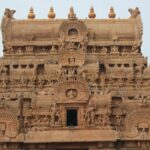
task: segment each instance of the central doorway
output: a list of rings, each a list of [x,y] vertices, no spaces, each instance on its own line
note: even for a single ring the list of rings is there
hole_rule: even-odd
[[[68,109],[67,112],[67,126],[77,126],[78,122],[77,121],[77,110],[75,109]]]

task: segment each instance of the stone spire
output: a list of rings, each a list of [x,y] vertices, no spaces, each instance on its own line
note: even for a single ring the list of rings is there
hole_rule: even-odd
[[[48,18],[50,19],[54,19],[56,15],[55,14],[53,7],[51,7],[48,14]]]
[[[115,18],[116,16],[116,12],[115,14],[114,9],[111,5],[110,10],[108,16],[110,18]]]
[[[88,16],[90,19],[94,19],[96,16],[95,11],[94,13],[94,8],[92,7],[91,6],[90,11]]]
[[[34,11],[32,7],[31,7],[28,14],[28,19],[34,19],[35,17]]]
[[[69,10],[68,18],[69,20],[73,20],[78,19],[76,17],[76,13],[75,15],[73,7],[70,7],[70,12]]]

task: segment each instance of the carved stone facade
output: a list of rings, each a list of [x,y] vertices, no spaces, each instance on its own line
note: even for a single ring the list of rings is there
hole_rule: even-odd
[[[53,8],[51,8],[49,14],[49,19],[35,19],[33,9],[30,10],[29,19],[23,20],[18,20],[13,18],[14,10],[6,9],[2,21],[1,29],[3,37],[4,55],[0,60],[0,149],[14,150],[42,150],[101,150],[139,150],[150,150],[150,68],[145,57],[141,54],[141,49],[143,28],[139,9],[129,9],[131,16],[129,19],[115,19],[115,14],[112,7],[108,19],[94,19],[96,16],[92,7],[89,15],[90,19],[77,19],[72,7],[67,19],[54,19],[55,15]]]

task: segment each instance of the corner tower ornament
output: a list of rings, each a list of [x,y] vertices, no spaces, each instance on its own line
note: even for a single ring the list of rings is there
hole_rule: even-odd
[[[108,19],[95,19],[96,15],[92,6],[89,15],[89,19],[81,19],[77,18],[72,6],[70,9],[67,19],[54,19],[56,15],[51,6],[47,19],[34,19],[35,15],[32,8],[28,15],[28,19],[22,20],[15,19],[13,16],[15,11],[7,8],[4,13],[1,26],[3,41],[3,50],[4,54],[0,61],[0,149],[14,150],[26,149],[30,150],[35,149],[39,150],[43,149],[62,150],[115,150],[113,149],[124,150],[150,149],[150,68],[146,59],[142,54],[141,49],[143,29],[139,8],[129,9],[131,16],[127,19],[117,19],[113,8],[111,6]]]
[[[137,7],[134,9],[130,8],[129,11],[131,15],[131,18],[136,18],[139,14],[140,16],[140,12],[138,7]]]

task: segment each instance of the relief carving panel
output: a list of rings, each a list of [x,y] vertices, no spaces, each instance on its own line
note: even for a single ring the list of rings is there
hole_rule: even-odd
[[[84,101],[86,102],[88,100],[89,96],[89,90],[86,82],[84,81],[78,81],[74,80],[76,81],[68,81],[60,83],[56,86],[54,94],[56,96],[55,100],[56,98],[56,101],[61,101],[65,103],[66,101],[66,103],[70,101],[78,101],[78,102],[82,101],[80,102]]]

